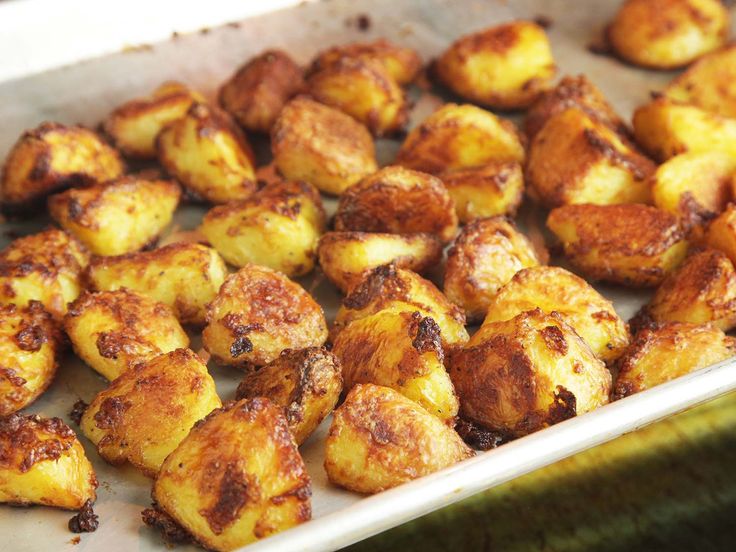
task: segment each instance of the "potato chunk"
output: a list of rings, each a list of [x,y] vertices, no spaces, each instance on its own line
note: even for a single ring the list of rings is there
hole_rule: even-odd
[[[87,272],[90,287],[95,290],[116,290],[124,287],[157,300],[172,308],[176,317],[181,323],[201,324],[205,322],[206,306],[216,295],[227,274],[225,263],[214,249],[199,244],[189,243],[174,243],[155,250],[112,257],[102,257],[94,259]]]
[[[329,232],[320,238],[318,250],[319,262],[327,278],[343,292],[347,293],[359,283],[370,270],[382,265],[392,263],[397,267],[419,272],[429,269],[439,263],[442,255],[442,241],[435,235],[425,233],[411,234],[396,234],[357,232]]]
[[[103,182],[123,175],[125,167],[117,151],[106,143],[95,133],[81,126],[64,126],[60,124],[47,122],[32,130],[25,132],[14,145],[5,161],[0,180],[0,200],[3,210],[12,211],[33,208],[49,194],[65,188]]]
[[[158,180],[147,180],[131,177],[127,177],[110,183],[83,188],[72,189],[49,198],[48,205],[51,216],[60,226],[75,236],[93,253],[99,255],[118,255],[139,250],[156,240],[161,231],[170,223],[180,198],[181,190],[174,182]]]
[[[615,53],[625,60],[636,65],[658,69],[671,69],[686,65],[701,56],[723,45],[727,40],[730,26],[728,11],[719,0],[625,0],[607,30],[608,39]]]
[[[77,355],[86,363],[110,381],[115,379],[132,366],[162,353],[189,346],[189,339],[174,315],[170,307],[144,295],[123,288],[113,291],[85,292],[71,304],[64,320],[64,328]]]
[[[21,505],[39,504],[67,509],[80,509],[88,501],[95,502],[98,483],[94,470],[73,430],[58,418],[46,418],[36,415],[12,414],[0,420],[0,502]]]
[[[538,308],[547,313],[556,312],[588,345],[596,356],[607,363],[611,362],[620,356],[629,343],[629,332],[627,326],[617,314],[612,303],[600,294],[583,279],[560,267],[548,266],[537,266],[518,271],[511,280],[501,288],[489,303],[483,325],[509,320],[524,312]]]
[[[538,309],[520,313],[510,320],[486,324],[472,337],[465,347],[456,351],[450,359],[450,374],[461,400],[461,417],[508,438],[527,434],[577,415],[591,411],[607,403],[611,389],[611,374],[577,333],[555,312],[547,314]]]
[[[519,20],[495,26],[459,38],[439,57],[434,66],[434,71],[441,82],[464,99],[493,108],[506,109],[520,109],[528,107],[550,84],[556,70],[548,38],[543,28],[533,22]]]
[[[166,459],[155,481],[152,495],[158,506],[194,536],[196,540],[209,550],[230,551],[308,520],[311,516],[311,482],[280,408],[262,397],[232,403],[212,413],[196,425],[189,434]],[[144,513],[144,521],[152,519],[147,509]]]
[[[435,234],[444,242],[451,240],[457,232],[458,221],[453,202],[441,180],[431,175],[397,166],[389,166],[365,178],[347,190],[340,198],[334,224],[336,231],[358,231],[398,233],[426,233]]]
[[[343,382],[340,363],[336,356],[324,348],[312,347],[303,349],[286,349],[274,360],[257,371],[247,374],[237,388],[236,399],[265,397],[283,408],[290,429],[298,446],[303,443],[334,408],[340,396]]]
[[[223,85],[219,92],[219,104],[245,129],[268,134],[286,102],[304,88],[303,71],[283,50],[268,50],[251,59],[237,70],[233,76]]]
[[[646,287],[659,285],[668,273],[672,272],[683,260],[687,252],[688,244],[673,215],[655,208],[637,204],[615,205],[592,205],[587,204],[558,207],[551,212],[546,224],[562,243],[566,257],[579,270],[591,279],[612,282],[634,287]]]
[[[181,83],[170,81],[162,84],[148,97],[134,99],[123,104],[110,113],[104,123],[104,130],[112,139],[116,147],[128,157],[146,159],[155,159],[157,154],[156,147],[156,138],[164,126],[185,116],[191,106],[195,103],[205,101],[202,96]]]
[[[221,405],[214,382],[202,360],[190,350],[182,348],[153,357],[132,367],[112,382],[109,387],[97,394],[81,418],[80,428],[88,439],[96,446],[99,453],[107,462],[116,465],[128,462],[150,477],[154,477],[158,472],[164,460],[188,434],[193,425]]]
[[[619,374],[614,390],[613,399],[619,399],[644,390],[732,357],[736,354],[736,339],[726,335],[719,329],[710,325],[698,325],[683,323],[669,323],[653,329],[646,329],[638,333],[624,356],[619,359]]]
[[[89,261],[89,255],[85,248],[74,238],[64,231],[51,228],[38,233],[16,239],[0,253],[0,304],[14,304],[25,307],[32,300],[38,301],[57,319],[62,317],[67,311],[67,304],[77,298],[82,288],[81,275]]]
[[[27,406],[37,399],[47,388],[53,379],[57,369],[57,360],[62,344],[62,335],[51,317],[39,302],[31,301],[27,307],[20,308],[15,305],[0,306],[0,417],[9,415]]]
[[[499,217],[478,219],[466,225],[448,252],[444,284],[444,292],[448,299],[463,309],[469,323],[477,322],[483,319],[493,296],[521,269],[539,265],[539,259],[531,243],[516,227],[510,219]]]
[[[419,312],[424,316],[430,316],[440,327],[443,347],[448,348],[466,342],[468,338],[468,333],[465,327],[465,316],[462,309],[450,302],[432,283],[409,270],[403,269],[390,264],[377,267],[369,272],[359,284],[351,290],[338,311],[330,336],[333,341],[342,329],[354,321],[383,311],[398,312]]]
[[[410,132],[400,148],[395,163],[407,168],[434,174],[451,169],[468,168],[494,161],[512,161],[523,162],[525,155],[519,132],[511,122],[497,117],[488,111],[472,105],[448,103],[438,109]]]
[[[655,169],[655,165],[621,138],[615,131],[578,108],[570,108],[549,118],[542,129],[536,134],[530,146],[527,173],[531,195],[544,205],[551,208],[563,205],[587,203],[600,204],[633,203],[645,203],[650,201],[650,191],[647,179]]]
[[[256,188],[253,152],[241,131],[225,112],[198,102],[192,106],[185,116],[166,125],[157,137],[158,158],[161,165],[191,193],[211,203],[225,203],[229,201],[245,199],[253,193]]]
[[[284,107],[271,131],[271,145],[275,164],[279,172],[288,180],[307,181],[326,193],[338,195],[365,176],[377,170],[374,145],[369,131],[361,124],[347,114],[304,97],[297,97]]]
[[[249,264],[227,278],[216,296],[209,304],[207,310],[207,323],[202,336],[204,346],[219,364],[242,366],[251,365],[262,366],[276,359],[283,350],[289,348],[296,349],[323,345],[327,338],[327,326],[322,308],[302,287],[281,273],[266,267]]]
[[[318,241],[325,222],[325,216],[320,195],[312,185],[303,183],[273,183],[245,200],[215,207],[206,214],[200,227],[200,231],[229,264],[240,267],[253,263],[279,270],[292,278],[310,273],[314,266]]]
[[[344,403],[336,410],[327,440],[324,467],[331,482],[352,491],[363,493],[376,493],[445,468],[473,456],[473,452],[451,428],[393,389],[376,385],[366,384],[355,386],[348,395]]]
[[[708,227],[705,234],[704,241],[707,246],[721,251],[725,253],[733,263],[736,263],[736,205],[730,203],[725,211],[713,220]]]

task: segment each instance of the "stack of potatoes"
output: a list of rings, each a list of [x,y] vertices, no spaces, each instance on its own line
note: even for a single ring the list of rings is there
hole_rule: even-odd
[[[72,417],[106,462],[131,465],[153,479],[153,505],[141,517],[171,540],[194,541],[211,550],[231,550],[310,519],[311,480],[298,448],[332,412],[323,465],[330,482],[359,493],[376,493],[454,464],[484,450],[735,355],[736,341],[724,333],[736,326],[736,87],[736,49],[724,45],[729,16],[716,0],[628,0],[607,30],[612,50],[628,62],[661,69],[694,64],[634,114],[632,130],[586,76],[566,76],[553,86],[556,67],[545,29],[527,20],[506,23],[459,38],[429,67],[432,79],[468,103],[446,103],[409,131],[392,163],[379,168],[373,138],[402,136],[411,110],[406,90],[423,68],[417,52],[382,40],[337,46],[318,53],[306,71],[281,50],[269,50],[247,61],[221,88],[215,103],[180,83],[166,82],[148,96],[117,107],[103,123],[104,136],[78,126],[45,123],[21,136],[6,160],[0,184],[2,207],[7,214],[32,213],[45,203],[55,226],[13,242],[0,253],[0,502],[42,504],[81,511],[70,523],[71,530],[95,530],[96,475],[74,431],[60,419],[19,413],[48,389],[65,345],[110,384],[87,404],[78,401]],[[590,282],[657,290],[629,326]],[[548,214],[547,226],[567,268],[552,265],[540,230],[525,236],[513,221],[526,194]],[[296,279],[317,267],[344,296],[330,327],[321,306]],[[159,246],[181,201],[209,204],[193,239],[169,238]],[[241,378],[236,394],[223,402],[207,367],[209,359]],[[271,164],[258,162],[247,136],[270,140]],[[489,110],[526,110],[525,131]],[[130,173],[130,163],[158,163],[158,172]],[[337,197],[334,216],[328,218],[321,194]],[[201,334],[203,350],[190,350],[192,333]]]

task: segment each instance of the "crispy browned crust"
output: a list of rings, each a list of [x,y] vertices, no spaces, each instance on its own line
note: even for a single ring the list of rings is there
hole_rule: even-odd
[[[195,541],[194,537],[180,525],[176,521],[176,520],[160,508],[154,501],[153,506],[142,511],[141,515],[143,523],[148,526],[159,531],[168,544],[185,544]]]
[[[36,415],[28,415],[13,414],[0,419],[0,467],[9,470],[17,470],[24,474],[36,464],[48,460],[56,460],[76,443],[76,436],[73,430],[58,418],[46,418]],[[48,439],[39,439],[39,433],[52,436]]]

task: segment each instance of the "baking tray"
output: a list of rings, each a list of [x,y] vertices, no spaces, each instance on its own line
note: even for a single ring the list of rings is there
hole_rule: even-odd
[[[181,80],[211,95],[238,64],[267,47],[283,47],[301,63],[307,63],[316,52],[328,45],[383,36],[417,49],[427,61],[438,54],[457,36],[500,22],[518,18],[548,17],[552,24],[548,30],[561,74],[585,73],[601,87],[621,114],[629,117],[634,107],[648,100],[649,92],[663,86],[673,75],[640,70],[588,52],[586,48],[613,13],[619,1],[551,0],[467,0],[333,0],[306,4],[137,48],[29,77],[0,83],[0,155],[4,156],[22,131],[46,120],[95,126],[113,107],[134,96],[145,94],[167,78]],[[251,552],[337,549],[598,444],[736,388],[736,361],[726,361],[518,440],[427,477],[371,497],[363,497],[329,485],[322,467],[326,423],[300,448],[313,481],[313,521],[247,547]],[[0,509],[0,530],[6,537],[4,550],[163,550],[162,538],[140,523],[140,511],[150,504],[150,481],[130,467],[114,468],[101,461],[93,446],[81,438],[101,482],[96,510],[100,517],[100,529],[76,542],[65,527],[70,513],[46,508]],[[70,420],[68,414],[77,397],[88,401],[107,384],[96,373],[71,356],[65,358],[53,386],[28,411]],[[331,321],[339,303],[339,295],[318,271],[300,282],[318,298]],[[600,286],[600,291],[613,300],[619,315],[629,319],[648,296],[614,287]],[[231,399],[241,375],[236,370],[209,365],[221,398]],[[45,218],[3,223],[0,246],[4,246],[12,235],[34,232],[49,222]],[[413,124],[422,119],[442,101],[439,97],[414,91]],[[186,206],[177,213],[174,228],[189,229],[195,227],[204,211],[202,207]],[[378,141],[379,160],[388,164],[397,149],[398,141]],[[370,27],[362,32],[356,23],[358,15],[368,15]],[[119,24],[134,24],[139,13],[130,13],[130,19]],[[522,213],[522,223],[535,214],[527,210]]]

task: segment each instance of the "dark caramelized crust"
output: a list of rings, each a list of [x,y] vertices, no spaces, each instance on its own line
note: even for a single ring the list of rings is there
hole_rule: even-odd
[[[93,504],[91,500],[87,500],[77,514],[69,520],[68,525],[69,530],[74,533],[95,532],[99,525],[98,517],[93,510]]]
[[[158,529],[167,542],[173,544],[185,544],[193,541],[193,536],[174,520],[171,516],[166,513],[154,502],[153,506],[142,511],[141,515],[143,523],[151,528]]]
[[[43,418],[37,415],[28,415],[12,414],[4,418],[0,418],[0,465],[3,469],[14,470],[24,473],[31,469],[35,464],[48,460],[57,460],[75,444],[76,438],[75,432],[59,418]]]

